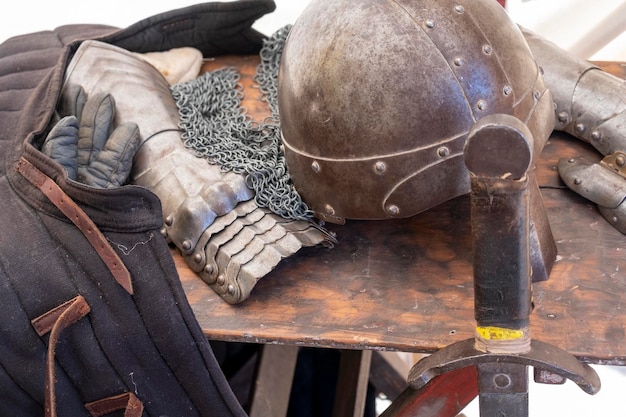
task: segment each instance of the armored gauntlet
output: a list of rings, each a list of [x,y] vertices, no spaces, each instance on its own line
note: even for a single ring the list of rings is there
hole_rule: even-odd
[[[587,161],[583,158],[564,158],[559,161],[558,169],[561,177],[568,187],[589,200],[597,204],[600,212],[606,220],[622,233],[626,235],[626,154],[620,150],[606,156],[599,162]]]
[[[555,130],[563,131],[590,144],[605,157],[602,162],[586,161],[580,159],[564,159],[559,162],[559,174],[567,186],[584,197],[598,204],[599,210],[604,217],[622,233],[626,233],[626,177],[624,153],[626,149],[626,136],[623,131],[626,121],[626,86],[623,80],[608,73],[586,61],[576,58],[552,43],[528,31],[523,32],[537,61],[544,71],[544,78],[552,93],[555,104]]]
[[[285,220],[259,207],[251,200],[253,193],[246,185],[243,175],[226,172],[189,152],[180,140],[179,113],[166,81],[154,67],[125,50],[98,41],[87,41],[81,45],[68,67],[64,92],[80,85],[88,95],[103,91],[112,95],[117,103],[117,124],[133,120],[140,128],[140,147],[134,159],[131,183],[147,187],[161,199],[164,219],[163,233],[182,253],[189,266],[228,302],[235,303],[245,300],[258,280],[276,266],[280,259],[292,255],[302,247],[316,245],[329,239],[328,235],[309,222]]]

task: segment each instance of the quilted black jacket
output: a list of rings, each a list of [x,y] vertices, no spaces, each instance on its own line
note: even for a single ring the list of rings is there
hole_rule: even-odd
[[[115,189],[96,189],[68,180],[63,169],[38,150],[54,111],[62,84],[65,67],[81,40],[97,39],[138,52],[166,50],[178,46],[195,46],[208,56],[230,53],[255,53],[261,47],[262,35],[249,27],[258,17],[274,9],[272,0],[244,0],[231,3],[207,3],[154,16],[123,30],[105,26],[71,25],[50,31],[14,37],[0,46],[0,271],[0,416],[87,416],[91,415],[162,416],[244,416],[243,411],[234,397],[191,310],[181,286],[166,242],[160,234],[161,206],[155,195],[140,187],[126,186]]]

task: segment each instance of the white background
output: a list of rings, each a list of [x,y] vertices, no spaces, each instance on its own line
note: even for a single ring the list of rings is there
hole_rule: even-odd
[[[93,23],[106,24],[118,27],[125,27],[142,19],[168,10],[180,8],[203,2],[190,0],[154,0],[144,1],[122,0],[105,0],[101,1],[87,0],[55,0],[51,1],[37,0],[11,0],[9,8],[5,3],[0,17],[0,42],[11,36],[35,31],[52,29],[60,25],[76,23]],[[258,20],[254,27],[266,35],[270,35],[286,24],[293,23],[307,4],[309,0],[275,0],[277,7],[276,11]]]
[[[97,23],[124,27],[153,14],[197,3],[193,1],[174,1],[156,0],[139,2],[114,0],[97,1],[77,0],[64,0],[46,1],[20,0],[11,2],[10,7],[4,7],[0,17],[0,42],[11,36],[35,31],[52,29],[57,26],[74,23]],[[597,38],[605,42],[607,34],[598,32],[610,32],[610,36],[626,28],[626,13],[621,8],[621,0],[508,0],[508,8],[513,20],[533,30],[569,50],[574,47],[581,49],[589,49],[589,45],[584,45],[584,39]],[[625,368],[598,366],[604,386],[600,393],[592,397],[584,393],[570,381],[563,386],[543,386],[531,383],[530,400],[531,416],[551,416],[586,417],[593,415],[608,417],[626,416],[623,389],[626,383]],[[293,23],[306,5],[309,0],[275,0],[277,5],[276,12],[261,18],[254,27],[268,36],[287,23]],[[609,60],[626,60],[626,40],[623,35],[595,54],[580,57]],[[478,416],[477,405],[475,401],[464,413],[469,417]]]
[[[626,28],[626,0],[507,0],[507,7],[514,21],[533,30],[568,50],[572,50],[584,59],[617,60],[626,60],[626,33],[619,36]],[[91,0],[56,0],[52,1],[34,0],[12,0],[9,7],[5,6],[0,14],[0,42],[13,35],[51,29],[57,26],[70,23],[99,23],[122,27],[129,25],[141,19],[161,12],[194,4],[200,2],[191,0],[152,0],[148,1],[114,0],[97,1]],[[285,24],[294,22],[309,0],[274,0],[278,7],[275,12],[260,19],[255,26],[259,30],[268,36]],[[597,49],[594,45],[588,45],[587,39],[594,39],[594,44],[607,45],[596,53],[589,54],[585,51]],[[612,43],[607,41],[616,37]]]

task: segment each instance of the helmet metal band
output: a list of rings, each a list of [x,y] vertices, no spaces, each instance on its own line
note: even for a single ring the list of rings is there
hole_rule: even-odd
[[[490,0],[360,0],[313,0],[291,30],[284,48],[278,82],[279,109],[286,160],[293,182],[306,203],[325,221],[342,222],[344,218],[375,219],[410,216],[469,191],[469,175],[461,157],[467,133],[477,120],[489,114],[500,113],[514,115],[529,126],[539,142],[534,147],[540,151],[551,130],[543,127],[552,114],[551,99],[523,35],[498,4]]]

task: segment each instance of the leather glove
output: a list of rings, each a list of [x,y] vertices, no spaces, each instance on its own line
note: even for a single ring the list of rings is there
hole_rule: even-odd
[[[42,146],[42,152],[65,167],[70,179],[98,188],[106,188],[117,187],[125,184],[130,173],[133,159],[139,144],[139,129],[135,123],[129,122],[120,125],[113,129],[113,122],[115,115],[115,103],[111,94],[97,93],[87,100],[82,88],[78,86],[65,93],[60,109],[61,114],[70,114],[62,118],[53,126]]]

